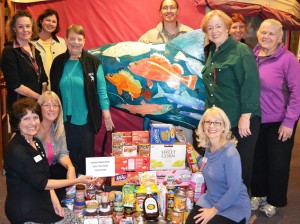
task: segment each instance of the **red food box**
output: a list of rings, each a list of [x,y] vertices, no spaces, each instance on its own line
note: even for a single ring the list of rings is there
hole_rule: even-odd
[[[137,156],[133,157],[115,157],[115,172],[121,174],[119,173],[132,172],[138,172],[149,171],[150,169],[150,159],[149,157],[141,156]]]
[[[116,133],[112,133],[112,145],[131,145],[132,143],[132,137],[131,132],[114,132]]]
[[[132,145],[144,144],[149,143],[149,131],[132,131]]]
[[[121,186],[125,184],[130,184],[139,185],[139,172],[127,172],[123,173],[115,173],[117,174],[113,177],[111,177],[111,185],[114,186]]]

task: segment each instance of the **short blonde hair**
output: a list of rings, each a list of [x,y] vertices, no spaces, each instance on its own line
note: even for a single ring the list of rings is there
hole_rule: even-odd
[[[49,99],[50,99],[57,102],[59,106],[59,112],[58,116],[54,122],[54,126],[55,138],[57,140],[63,135],[64,131],[63,113],[62,106],[61,102],[57,94],[52,91],[45,91],[38,100],[38,103],[42,106],[45,101]],[[41,127],[37,135],[40,139],[44,139],[45,135]]]
[[[229,30],[231,26],[232,22],[232,20],[227,14],[220,10],[213,10],[205,14],[205,15],[202,20],[202,28],[203,32],[207,33],[207,24],[210,19],[214,16],[216,15],[220,17],[223,21],[224,22],[227,29]]]
[[[208,138],[204,132],[204,122],[206,119],[208,115],[216,115],[220,117],[221,118],[224,125],[224,129],[222,133],[221,134],[221,138],[225,139],[232,142],[232,143],[236,145],[237,141],[233,135],[232,135],[230,122],[229,119],[223,110],[217,107],[214,107],[207,109],[203,115],[199,123],[198,127],[196,131],[196,135],[199,137],[196,139],[198,143],[198,147],[202,147],[205,148],[209,147],[210,143],[209,139]]]
[[[275,27],[277,31],[280,36],[281,42],[283,38],[283,27],[282,25],[278,20],[274,19],[267,19],[263,21],[260,26],[258,30],[257,31],[257,36],[263,26],[267,24],[269,24]]]

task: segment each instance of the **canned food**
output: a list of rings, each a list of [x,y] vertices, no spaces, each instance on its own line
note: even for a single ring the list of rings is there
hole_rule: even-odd
[[[181,188],[177,190],[174,198],[174,205],[173,210],[177,212],[185,212],[186,208],[186,199],[187,201],[185,189]]]
[[[170,223],[173,224],[181,224],[183,223],[183,219],[184,213],[182,212],[177,212],[173,210],[171,213]]]
[[[186,203],[186,209],[187,211],[191,211],[193,208],[195,203],[194,202],[194,190],[190,188],[186,190],[186,194],[187,198]]]
[[[114,202],[118,202],[122,201],[122,192],[120,191],[116,191],[115,193]]]

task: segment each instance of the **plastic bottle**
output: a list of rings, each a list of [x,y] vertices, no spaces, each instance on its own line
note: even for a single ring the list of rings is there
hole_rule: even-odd
[[[201,195],[205,193],[206,187],[203,175],[201,172],[195,172],[197,173],[193,173],[191,178],[190,181],[189,187],[194,190],[194,202],[196,203],[200,197]]]
[[[159,191],[155,183],[152,183],[151,186],[151,191],[153,196],[156,200],[157,202],[159,199]]]
[[[146,189],[142,183],[138,189],[137,188],[136,195],[136,211],[141,212],[143,211],[143,203],[146,197]]]
[[[158,204],[156,199],[154,198],[152,194],[151,187],[150,188],[148,185],[146,193],[147,191],[146,197],[143,204],[143,210],[144,216],[146,220],[156,220],[158,218],[159,214]]]

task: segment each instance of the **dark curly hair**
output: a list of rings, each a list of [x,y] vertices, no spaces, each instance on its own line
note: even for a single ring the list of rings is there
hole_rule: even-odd
[[[55,15],[57,20],[57,26],[56,28],[52,33],[53,36],[57,34],[60,30],[59,16],[57,11],[54,10],[50,8],[48,9],[46,9],[42,14],[41,13],[37,19],[37,25],[39,29],[40,32],[42,29],[42,23],[43,19],[49,16]]]
[[[19,99],[13,103],[11,110],[9,114],[10,118],[10,124],[13,131],[15,132],[19,130],[19,125],[21,121],[21,119],[29,112],[27,111],[31,111],[39,116],[40,121],[42,121],[41,107],[40,104],[37,103],[37,101],[31,98],[23,98]]]

